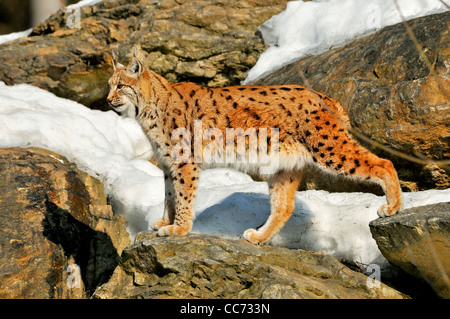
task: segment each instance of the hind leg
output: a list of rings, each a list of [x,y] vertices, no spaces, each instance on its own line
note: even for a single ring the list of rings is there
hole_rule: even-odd
[[[392,163],[388,160],[380,158],[359,145],[355,142],[348,142],[340,149],[339,155],[335,154],[330,160],[314,159],[322,168],[333,169],[340,174],[355,178],[374,182],[380,185],[383,189],[386,195],[387,201],[387,205],[382,205],[378,211],[379,217],[385,217],[395,214],[401,210],[402,206],[402,195],[400,186],[396,171]]]
[[[295,193],[297,190],[300,182],[301,174],[298,172],[280,172],[271,177],[268,181],[270,194],[271,208],[271,213],[265,224],[257,230],[253,229],[249,229],[243,233],[244,238],[253,243],[263,243],[268,241],[280,231],[290,217],[295,207]]]
[[[371,178],[379,179],[379,183],[383,188],[385,192],[387,200],[387,205],[382,205],[378,211],[378,215],[381,217],[386,217],[398,213],[402,208],[402,196],[401,189],[396,171],[393,165],[390,161],[378,158],[378,160],[375,160],[376,164],[372,169],[374,176],[370,174],[368,178],[373,179]]]
[[[357,177],[377,183],[382,187],[386,195],[387,204],[381,206],[377,212],[380,217],[386,217],[398,213],[402,207],[402,193],[396,171],[392,163],[388,160],[382,159],[367,151],[367,153],[360,156],[355,156],[353,160],[355,166],[349,170],[349,174],[352,174]]]

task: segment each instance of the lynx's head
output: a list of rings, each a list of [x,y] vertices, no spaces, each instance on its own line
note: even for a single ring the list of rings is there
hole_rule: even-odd
[[[107,100],[112,109],[126,117],[136,117],[139,111],[139,107],[142,107],[143,91],[142,93],[141,84],[142,78],[145,71],[144,67],[136,56],[136,49],[134,53],[127,67],[126,67],[117,61],[113,51],[113,66],[114,72],[108,82],[110,89]]]

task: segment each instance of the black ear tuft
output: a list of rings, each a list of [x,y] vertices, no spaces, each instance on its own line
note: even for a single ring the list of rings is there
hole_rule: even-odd
[[[123,65],[119,62],[118,61],[116,56],[113,50],[112,53],[112,59],[113,57],[112,65],[115,72],[117,68],[123,67]]]
[[[113,50],[112,51],[112,56],[113,60],[112,64],[114,71],[117,69],[118,63],[116,56]]]

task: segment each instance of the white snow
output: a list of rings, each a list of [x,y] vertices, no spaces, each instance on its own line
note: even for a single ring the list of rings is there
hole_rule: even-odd
[[[32,29],[31,28],[24,31],[16,32],[4,35],[0,35],[0,45],[8,42],[16,40],[22,38],[27,37],[32,31]]]
[[[148,161],[152,154],[150,145],[136,120],[122,118],[111,111],[105,112],[91,110],[75,102],[57,97],[50,93],[35,87],[22,84],[9,87],[0,81],[0,147],[29,147],[34,146],[48,149],[64,155],[80,169],[101,180],[105,186],[105,191],[111,199],[115,213],[125,215],[127,222],[127,228],[132,239],[138,231],[149,229],[149,225],[163,214],[164,186],[162,171]],[[273,239],[272,244],[294,248],[300,248],[327,252],[337,257],[342,257],[367,264],[383,258],[371,236],[368,223],[377,217],[377,208],[385,202],[386,198],[364,193],[331,193],[311,190],[296,193],[296,208],[293,215],[281,232]],[[255,228],[265,223],[270,211],[267,183],[253,181],[248,175],[227,169],[212,169],[201,173],[198,194],[195,204],[196,219],[192,232],[217,234],[230,238],[240,238],[247,228]],[[450,197],[450,189],[440,191],[435,190],[404,194],[405,208],[447,201]]]
[[[350,42],[360,37],[373,33],[386,26],[393,25],[403,20],[394,3],[397,2],[403,17],[407,20],[436,13],[447,11],[449,9],[441,2],[448,2],[448,0],[369,0],[365,1],[357,0],[319,0],[304,2],[300,0],[288,2],[286,10],[268,20],[259,27],[266,44],[270,46],[260,57],[256,64],[249,72],[242,84],[247,84],[295,60],[324,52],[330,49]]]
[[[87,6],[92,6],[102,1],[103,0],[82,0],[77,3],[67,6],[67,9],[79,8]],[[105,0],[107,1],[109,0]]]

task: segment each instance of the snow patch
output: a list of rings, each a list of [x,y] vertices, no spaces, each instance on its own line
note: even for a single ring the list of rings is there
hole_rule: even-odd
[[[68,6],[65,8],[70,9],[79,8],[87,6],[92,6],[102,1],[103,0],[83,0],[76,3]],[[105,0],[107,1],[109,0]]]
[[[12,41],[29,36],[31,34],[32,30],[31,28],[24,31],[11,33],[9,34],[4,35],[0,35],[0,45]]]

